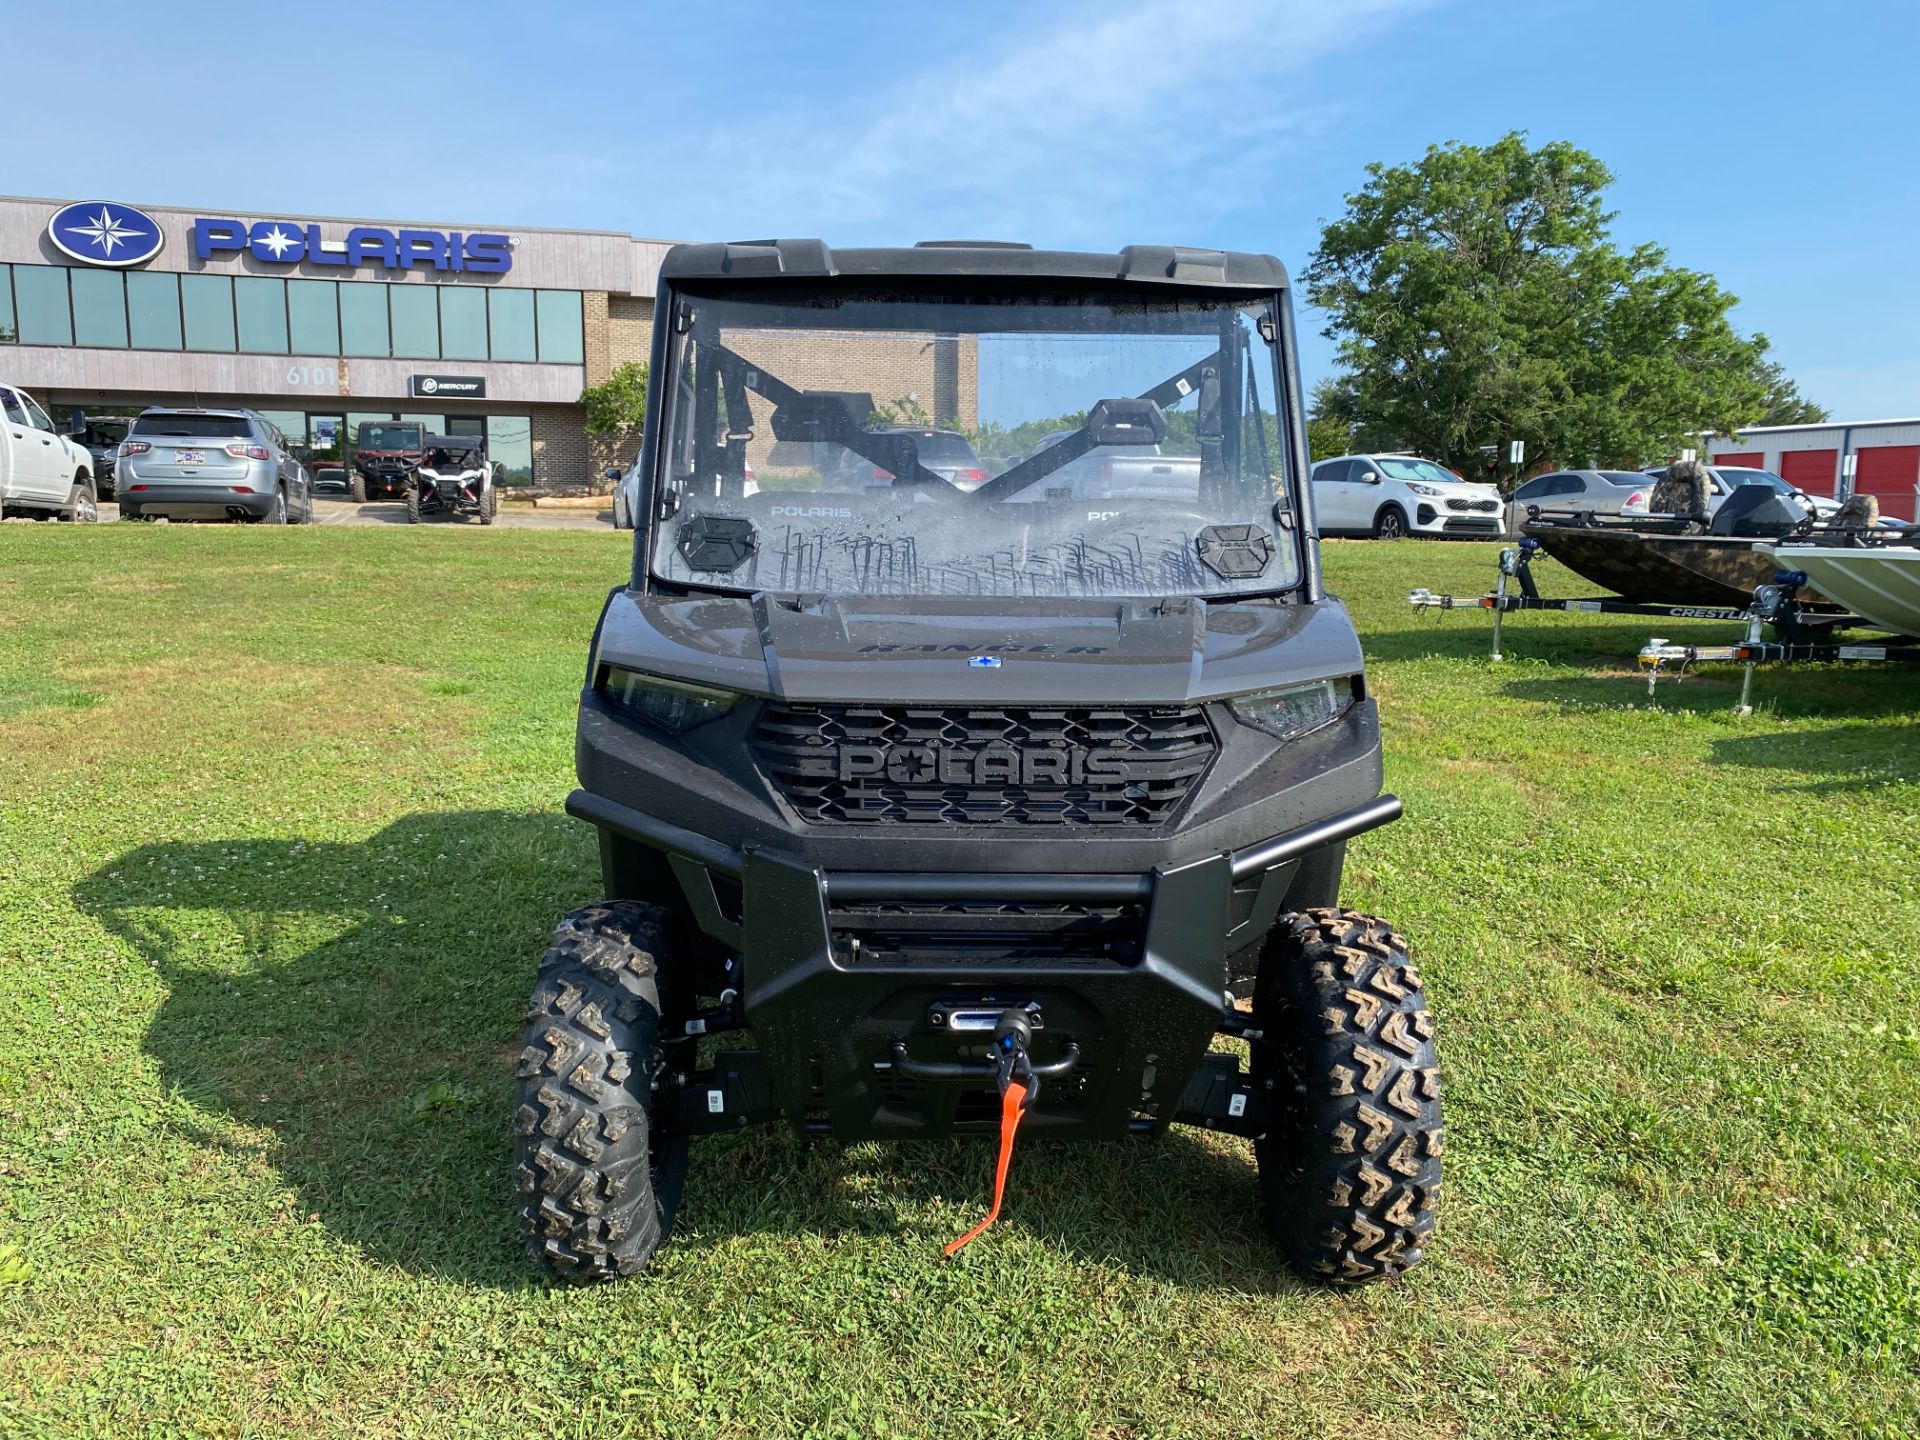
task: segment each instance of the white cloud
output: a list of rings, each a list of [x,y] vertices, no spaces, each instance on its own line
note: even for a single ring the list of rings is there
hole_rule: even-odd
[[[861,71],[837,85],[812,76],[809,88],[847,97],[722,131],[675,153],[656,151],[630,184],[670,196],[663,207],[688,234],[822,233],[841,239],[899,240],[913,235],[1024,238],[1052,244],[1113,243],[1115,237],[1182,239],[1211,217],[1258,202],[1315,133],[1364,92],[1359,69],[1329,65],[1431,0],[1268,0],[1142,0],[1131,5],[1033,6],[1027,32],[995,32],[980,53],[925,57],[903,42],[901,68],[877,86]]]

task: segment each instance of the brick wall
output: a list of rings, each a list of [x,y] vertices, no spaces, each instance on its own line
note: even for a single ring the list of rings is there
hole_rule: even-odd
[[[800,390],[863,391],[871,395],[877,408],[913,400],[931,416],[935,411],[936,357],[933,340],[919,336],[867,335],[858,337],[750,332],[728,336],[731,349]],[[978,346],[976,338],[964,335],[957,340],[957,421],[969,429],[978,422]],[[774,441],[769,421],[772,405],[754,393],[748,399],[754,418],[754,438],[748,445],[748,460],[757,470],[767,468]]]

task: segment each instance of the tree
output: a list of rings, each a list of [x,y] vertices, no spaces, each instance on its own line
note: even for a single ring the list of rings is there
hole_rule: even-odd
[[[1758,423],[1767,426],[1815,424],[1830,420],[1830,413],[1826,408],[1804,398],[1777,362],[1762,362],[1759,368],[1759,377],[1766,390],[1765,410]]]
[[[1705,429],[1730,434],[1765,414],[1764,337],[1742,338],[1726,318],[1736,299],[1704,273],[1668,265],[1662,249],[1645,244],[1623,252],[1610,243],[1602,195],[1613,176],[1597,158],[1562,141],[1531,148],[1514,132],[1485,147],[1436,145],[1412,166],[1369,165],[1368,181],[1324,232],[1305,274],[1307,297],[1330,316],[1324,334],[1337,341],[1345,371],[1315,409],[1349,424],[1360,443],[1416,450],[1471,475],[1484,469],[1483,447],[1523,439],[1530,457],[1546,462],[1628,464],[1666,456]]]
[[[1315,384],[1308,408],[1307,434],[1311,462],[1352,453],[1355,440],[1355,428],[1346,411],[1346,397],[1339,379],[1329,376],[1321,379]]]
[[[648,389],[648,366],[640,362],[626,362],[614,369],[606,380],[583,390],[578,402],[587,409],[586,433],[598,436],[618,436],[644,423]]]

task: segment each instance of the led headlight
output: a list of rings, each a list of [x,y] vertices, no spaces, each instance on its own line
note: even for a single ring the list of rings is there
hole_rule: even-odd
[[[608,699],[620,709],[674,736],[724,715],[741,699],[737,693],[609,666],[601,687]]]
[[[1419,482],[1408,482],[1408,489],[1418,495],[1434,497],[1442,496],[1448,492],[1436,486]]]
[[[1330,723],[1346,712],[1354,701],[1354,687],[1350,678],[1343,677],[1259,692],[1235,697],[1228,702],[1230,710],[1242,722],[1284,741],[1295,739]]]

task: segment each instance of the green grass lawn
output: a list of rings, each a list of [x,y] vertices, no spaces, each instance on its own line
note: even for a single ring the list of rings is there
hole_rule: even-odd
[[[1283,1275],[1261,1231],[1247,1146],[1186,1132],[1149,1146],[1023,1146],[1004,1224],[952,1263],[938,1249],[980,1215],[991,1155],[985,1142],[843,1147],[768,1132],[698,1141],[678,1233],[649,1276],[591,1291],[549,1285],[523,1257],[510,1206],[511,1056],[536,954],[558,915],[598,896],[592,834],[557,809],[572,780],[573,707],[593,618],[627,561],[611,533],[4,526],[0,544],[0,1435],[497,1435],[1911,1436],[1920,1430],[1920,674],[1870,669],[1761,673],[1759,714],[1734,718],[1730,667],[1645,697],[1630,660],[1651,632],[1731,640],[1734,627],[1592,616],[1519,616],[1494,667],[1482,613],[1415,620],[1402,599],[1412,584],[1473,594],[1492,576],[1491,546],[1330,544],[1326,569],[1364,631],[1405,821],[1353,844],[1347,899],[1399,922],[1438,1007],[1449,1128],[1442,1222],[1428,1262],[1399,1285],[1350,1296],[1310,1292]]]

